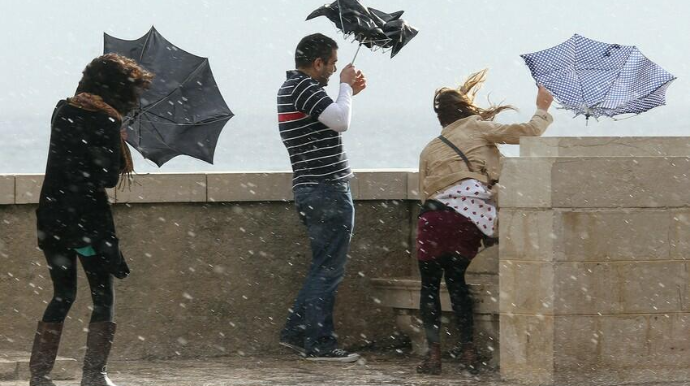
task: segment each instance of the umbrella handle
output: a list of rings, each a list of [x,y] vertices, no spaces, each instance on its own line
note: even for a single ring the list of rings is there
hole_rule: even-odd
[[[354,56],[351,62],[351,64],[354,64],[354,62],[362,45],[361,43],[360,43]]]

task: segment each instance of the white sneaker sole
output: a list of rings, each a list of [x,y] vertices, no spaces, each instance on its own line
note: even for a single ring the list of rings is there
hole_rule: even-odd
[[[288,348],[298,353],[303,356],[306,354],[306,351],[302,348],[298,346],[285,342],[279,342],[280,345],[284,347]]]
[[[331,362],[350,363],[358,361],[361,357],[361,356],[356,354],[352,354],[345,357],[306,357],[306,360],[310,361],[321,362]]]

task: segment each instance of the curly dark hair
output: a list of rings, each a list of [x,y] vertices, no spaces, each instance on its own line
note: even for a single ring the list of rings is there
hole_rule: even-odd
[[[96,58],[87,65],[83,72],[83,76],[78,86],[76,93],[88,93],[100,96],[104,102],[116,109],[122,116],[126,115],[138,105],[138,100],[141,92],[149,87],[154,75],[144,69],[135,60],[113,53],[109,53]]]

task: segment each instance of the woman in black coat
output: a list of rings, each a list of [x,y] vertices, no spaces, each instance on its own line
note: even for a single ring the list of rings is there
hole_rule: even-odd
[[[114,293],[112,277],[123,278],[130,273],[119,249],[106,188],[116,187],[121,178],[127,179],[133,170],[130,153],[121,135],[122,117],[136,107],[142,90],[149,86],[153,75],[140,68],[133,60],[114,54],[108,54],[95,59],[86,67],[74,97],[59,101],[52,116],[49,155],[37,213],[38,243],[46,258],[54,288],[54,295],[38,325],[30,360],[31,386],[55,386],[49,376],[55,361],[64,321],[76,296],[77,259],[81,262],[89,282],[93,303],[93,308],[88,331],[82,386],[106,386],[113,385],[106,375],[105,367],[116,329],[113,320]]]

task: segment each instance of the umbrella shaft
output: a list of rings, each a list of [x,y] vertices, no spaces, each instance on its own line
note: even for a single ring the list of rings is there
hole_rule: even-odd
[[[354,62],[362,45],[361,42],[358,46],[357,50],[351,62],[351,64],[354,64]]]

